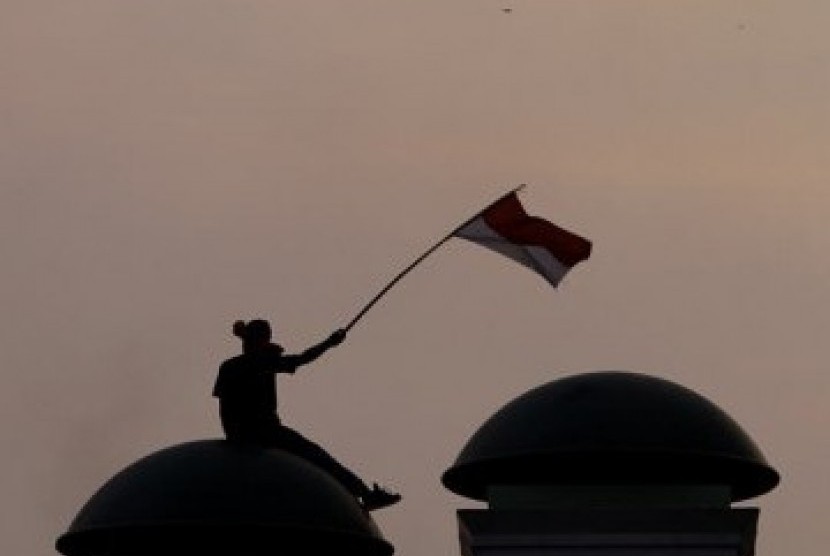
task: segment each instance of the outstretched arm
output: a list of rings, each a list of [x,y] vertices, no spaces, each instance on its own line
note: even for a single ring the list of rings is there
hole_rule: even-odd
[[[283,360],[291,367],[295,368],[313,361],[318,358],[329,349],[340,344],[345,339],[346,333],[345,329],[339,329],[334,332],[325,340],[316,345],[309,348],[300,354],[290,355],[284,355]]]

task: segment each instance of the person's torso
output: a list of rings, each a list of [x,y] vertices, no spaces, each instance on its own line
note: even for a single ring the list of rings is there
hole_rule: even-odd
[[[277,405],[275,372],[273,362],[266,358],[243,354],[226,361],[221,367],[217,379],[214,393],[220,400],[223,411],[246,414],[272,414],[276,411]]]

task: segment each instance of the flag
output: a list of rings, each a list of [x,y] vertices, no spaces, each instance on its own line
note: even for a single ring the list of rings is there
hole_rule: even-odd
[[[455,231],[453,235],[473,242],[502,254],[526,266],[540,274],[555,288],[565,275],[573,266],[589,257],[592,245],[590,241],[540,218],[528,215],[522,206],[515,192],[511,192],[487,208]]]

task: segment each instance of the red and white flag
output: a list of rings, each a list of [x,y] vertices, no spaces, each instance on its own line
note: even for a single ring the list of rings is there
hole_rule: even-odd
[[[592,245],[590,241],[540,218],[528,215],[522,206],[514,191],[491,205],[468,222],[457,229],[453,235],[473,242],[502,254],[530,268],[540,274],[555,288],[565,275],[573,266],[589,257]]]
[[[590,256],[592,245],[590,241],[540,218],[527,215],[516,194],[521,186],[503,197],[448,234],[422,254],[384,286],[357,314],[344,329],[348,331],[397,283],[428,256],[453,237],[463,238],[498,252],[528,267],[542,275],[555,288],[571,268]]]

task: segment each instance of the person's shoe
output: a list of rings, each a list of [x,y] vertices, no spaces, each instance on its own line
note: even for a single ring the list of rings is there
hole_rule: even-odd
[[[361,501],[363,508],[367,511],[372,511],[387,507],[400,501],[402,497],[400,494],[389,492],[380,487],[375,482],[372,489],[362,496],[361,497]]]

